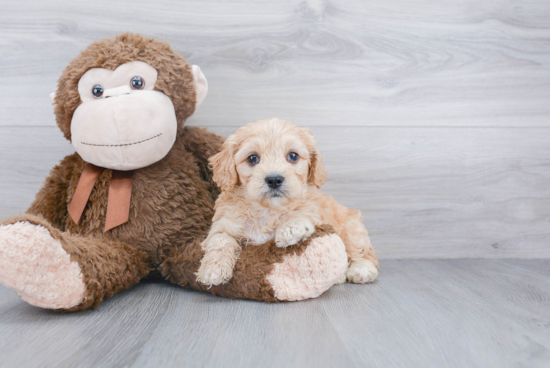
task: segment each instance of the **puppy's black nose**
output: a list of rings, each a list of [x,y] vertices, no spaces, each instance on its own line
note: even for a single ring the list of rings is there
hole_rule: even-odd
[[[275,189],[279,188],[283,183],[284,181],[284,177],[280,175],[272,175],[274,176],[269,176],[265,178],[266,183],[267,183],[270,188]]]

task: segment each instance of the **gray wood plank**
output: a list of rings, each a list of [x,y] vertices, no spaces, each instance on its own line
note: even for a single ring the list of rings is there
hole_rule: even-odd
[[[374,245],[381,258],[473,258],[477,257],[534,258],[550,258],[550,170],[550,129],[459,128],[381,128],[357,127],[347,128],[313,127],[329,175],[329,180],[322,189],[345,205],[362,211]],[[74,151],[56,128],[42,127],[0,128],[0,214],[0,218],[5,218],[25,211],[51,168],[65,155]],[[212,131],[226,136],[235,131],[233,127],[209,127]]]
[[[145,366],[182,367],[332,367],[336,366],[377,367],[547,367],[550,360],[550,260],[386,260],[381,263],[381,277],[372,285],[337,285],[318,299],[298,303],[270,304],[225,299],[186,290],[163,283],[144,283],[108,300],[96,310],[72,314],[57,314],[29,306],[8,289],[0,286],[0,367],[80,366],[85,367]]]
[[[542,278],[530,269],[548,269],[548,261],[484,261],[480,260],[460,261],[402,261],[382,264],[391,265],[385,280],[382,274],[382,282],[361,290],[353,285],[345,285],[357,292],[350,292],[344,288],[328,295],[329,302],[323,305],[357,366],[370,362],[382,367],[398,366],[417,367],[425,366],[442,367],[528,367],[547,366],[550,360],[549,317],[550,304],[548,275]],[[352,317],[359,316],[359,311],[368,311],[368,316],[362,315],[363,324]]]
[[[500,2],[485,0],[446,1],[435,4],[430,0],[394,0],[382,2],[358,0],[335,1],[299,0],[261,2],[223,1],[177,1],[173,0],[118,2],[99,0],[84,3],[65,0],[41,1],[34,0],[23,3],[2,0],[0,59],[0,126],[55,125],[48,96],[55,88],[57,79],[69,61],[91,42],[128,31],[139,32],[168,41],[191,62],[201,65],[210,82],[210,94],[202,108],[192,120],[207,124],[236,126],[270,116],[278,116],[313,126],[549,126],[550,107],[547,97],[550,93],[550,3],[546,1]]]

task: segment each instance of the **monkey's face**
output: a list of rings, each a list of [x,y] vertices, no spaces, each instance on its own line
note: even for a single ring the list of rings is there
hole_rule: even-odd
[[[169,97],[154,89],[158,74],[156,69],[142,61],[134,61],[122,65],[113,71],[100,68],[89,69],[78,81],[78,91],[82,102],[75,111],[71,123],[72,143],[75,149],[85,161],[101,167],[119,170],[131,170],[141,168],[157,162],[169,152],[175,142],[177,130],[177,121],[174,106]]]

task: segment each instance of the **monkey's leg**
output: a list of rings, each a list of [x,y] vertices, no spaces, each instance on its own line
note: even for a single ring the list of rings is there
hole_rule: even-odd
[[[147,263],[147,256],[124,243],[88,237],[81,237],[62,232],[40,217],[32,215],[25,215],[5,221],[0,227],[0,283],[16,291],[23,299],[32,305],[53,310],[72,311],[95,308],[106,298],[133,285],[149,273],[150,269]]]
[[[201,248],[201,240],[198,239],[174,251],[161,266],[161,272],[166,280],[187,288],[203,291],[226,297],[257,300],[270,302],[302,300],[317,297],[339,281],[347,268],[347,256],[343,242],[334,232],[330,226],[323,225],[316,228],[315,232],[307,240],[285,248],[277,247],[274,241],[258,246],[247,246],[243,247],[234,269],[232,278],[226,284],[211,286],[198,283],[196,273],[199,268],[204,252]]]

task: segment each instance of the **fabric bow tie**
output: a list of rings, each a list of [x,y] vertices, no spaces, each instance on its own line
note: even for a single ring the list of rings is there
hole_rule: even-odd
[[[109,189],[107,211],[104,232],[127,222],[129,218],[131,195],[134,171],[123,171],[113,170]],[[69,214],[73,221],[78,224],[97,180],[105,169],[88,163],[85,167],[81,175],[74,195],[68,207]]]

